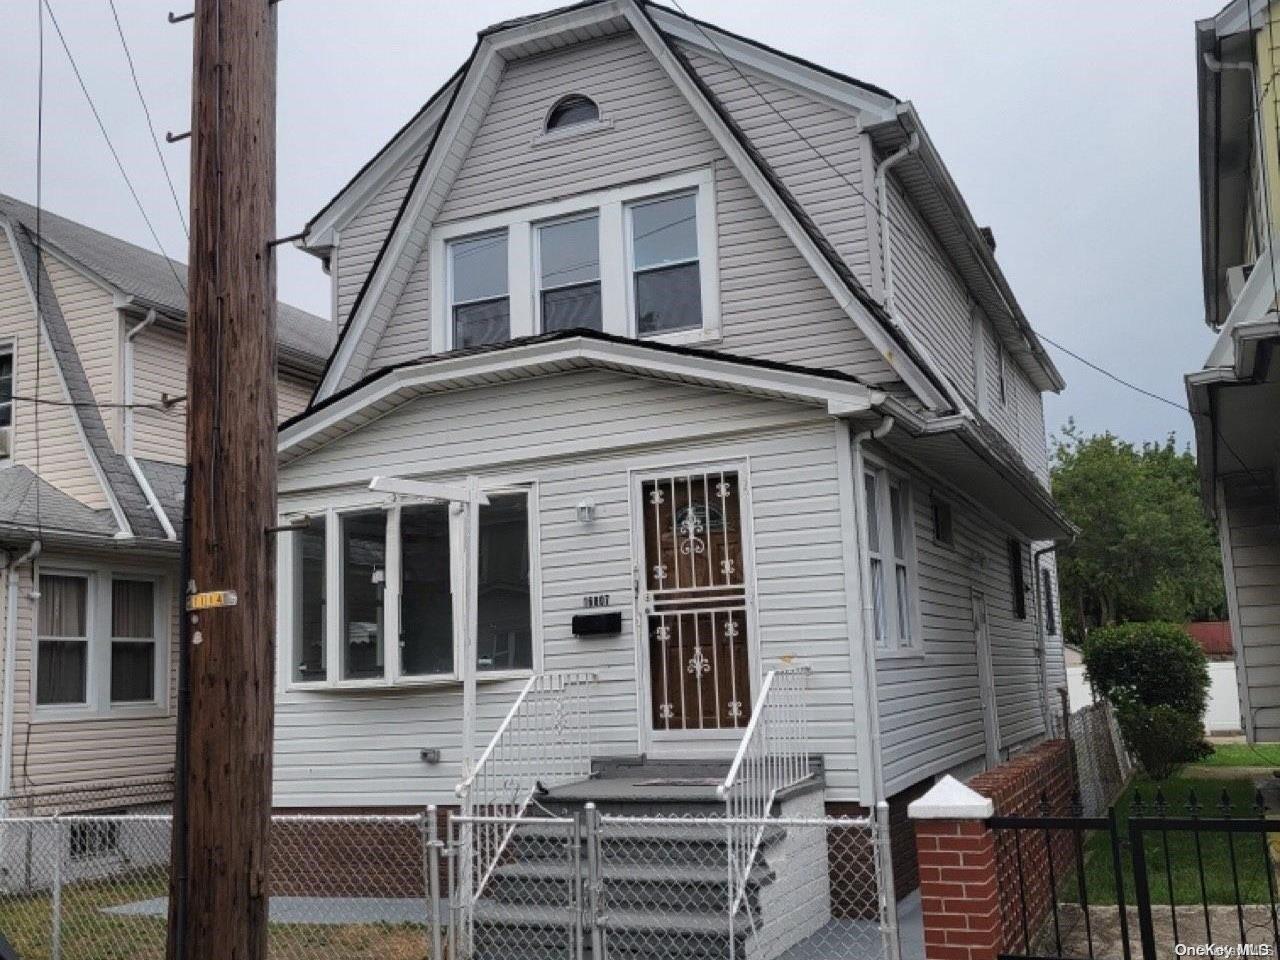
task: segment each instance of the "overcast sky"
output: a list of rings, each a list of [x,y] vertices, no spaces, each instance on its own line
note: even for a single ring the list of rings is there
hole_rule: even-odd
[[[1203,322],[1199,266],[1193,21],[1216,11],[1225,0],[1077,0],[1071,3],[955,0],[804,0],[779,7],[775,0],[681,0],[690,14],[887,88],[915,104],[978,221],[994,228],[1000,261],[1031,322],[1046,335],[1155,392],[1182,402],[1182,373],[1201,366],[1213,339]],[[551,7],[555,0],[471,0],[463,5],[411,0],[282,0],[279,6],[279,234],[295,233],[461,63],[484,25]],[[102,139],[52,27],[47,22],[43,200],[46,208],[152,248],[156,247]],[[185,261],[186,241],[155,154],[106,0],[49,0],[164,249]],[[7,41],[0,67],[0,192],[35,198],[36,0],[8,0],[0,19]],[[115,0],[159,134],[189,127],[191,24],[169,26],[164,13],[189,10],[191,0]],[[1046,399],[1050,431],[1072,416],[1088,431],[1109,430],[1133,441],[1191,435],[1187,415],[1114,384],[1049,347],[1070,385],[1063,395]],[[324,315],[328,310],[328,285],[317,260],[286,247],[280,255],[280,298]],[[186,206],[188,149],[161,142],[182,203]]]

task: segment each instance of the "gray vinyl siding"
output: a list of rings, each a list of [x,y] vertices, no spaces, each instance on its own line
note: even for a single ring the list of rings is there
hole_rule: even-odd
[[[830,798],[856,799],[857,767],[834,428],[826,416],[809,408],[590,370],[418,400],[282,469],[281,511],[319,510],[359,491],[371,474],[456,476],[469,472],[537,483],[544,669],[591,669],[601,679],[591,704],[595,755],[636,755],[637,750],[637,671],[632,604],[632,552],[628,469],[747,462],[752,506],[761,673],[788,655],[812,666],[809,731],[814,749],[826,755]],[[456,685],[411,692],[283,692],[277,697],[275,803],[281,806],[449,803],[460,772],[461,695]],[[619,637],[575,641],[569,624],[585,594],[610,593],[624,617]],[[480,684],[476,750],[482,749],[522,684]],[[575,505],[586,497],[596,502],[597,518],[586,528],[576,520]],[[443,749],[443,763],[433,767],[420,762],[417,751],[427,746]]]
[[[187,391],[185,331],[153,326],[139,334],[133,341],[133,374],[135,402],[141,404],[157,404],[166,393],[170,397],[184,396]],[[133,451],[136,456],[174,463],[185,463],[186,428],[185,423],[186,404],[177,404],[165,410],[141,407],[134,410],[134,434]]]
[[[1247,731],[1252,726],[1254,740],[1261,742],[1280,741],[1280,524],[1277,520],[1277,489],[1271,484],[1260,488],[1251,477],[1232,477],[1222,480],[1225,509],[1220,511],[1220,532],[1222,536],[1226,578],[1242,708]]]
[[[162,715],[139,718],[125,716],[53,721],[31,718],[34,696],[31,688],[36,604],[29,598],[32,591],[31,565],[21,568],[15,674],[13,783],[15,790],[71,788],[107,781],[163,777],[173,770],[175,741],[174,698],[177,687],[178,574],[176,562],[170,560],[142,565],[148,570],[164,569],[174,596],[166,628],[169,651],[168,698]],[[51,554],[40,559],[44,566],[74,567],[91,558],[92,554],[64,555]],[[131,561],[102,557],[121,571],[129,569]]]
[[[1067,685],[1064,638],[1062,623],[1062,606],[1059,588],[1056,553],[1048,553],[1040,558],[1039,569],[1048,571],[1055,623],[1053,632],[1049,632],[1047,621],[1045,637],[1047,683],[1051,698],[1050,705],[1052,710],[1058,710],[1057,690]],[[1034,542],[1031,546],[1032,553],[1051,544],[1044,542]],[[1040,617],[1045,615],[1044,605],[1045,601],[1042,589]]]
[[[340,229],[338,243],[330,269],[334,271],[336,320],[339,327],[345,324],[367,274],[386,238],[422,158],[422,152],[417,152],[409,158],[381,190]]]
[[[721,58],[682,42],[678,45],[697,73],[709,87],[865,286],[873,289],[879,282],[878,256],[873,256],[874,217],[872,176],[874,171],[868,142],[861,132],[856,112],[835,107],[812,96],[784,86],[749,68],[733,68]],[[802,130],[811,148],[797,137],[792,127]]]
[[[982,591],[986,600],[1002,752],[1044,733],[1035,619],[1018,620],[1013,614],[1007,540],[991,517],[952,497],[954,547],[936,542],[933,537],[929,495],[933,482],[906,468],[913,494],[919,602],[924,654],[899,657],[880,655],[877,668],[881,747],[887,793],[891,794],[929,777],[985,756],[985,739],[979,682],[977,645],[972,613],[972,591]],[[1028,613],[1034,614],[1034,603],[1028,602]]]
[[[435,222],[453,221],[708,165],[714,167],[722,339],[714,348],[730,353],[843,370],[877,384],[898,378],[819,279],[635,35],[628,34],[509,64]],[[369,369],[416,358],[430,352],[430,296],[434,287],[426,249],[408,273],[393,314],[372,354]],[[560,96],[573,90],[594,97],[611,129],[566,139],[537,142],[548,107]],[[852,257],[857,251],[851,226],[838,231]],[[834,220],[838,211],[832,208],[824,215]],[[807,173],[803,162],[794,175]]]
[[[71,407],[43,404],[38,407],[20,401],[14,404],[14,463],[26,465],[35,471],[38,462],[41,477],[69,495],[96,509],[108,507],[106,495],[96,477]],[[0,232],[0,339],[16,343],[15,394],[64,401],[70,400],[59,379],[56,361],[46,344],[37,365],[36,319],[31,297],[19,271],[17,261],[6,236]],[[39,444],[35,440],[39,422]]]
[[[54,291],[70,330],[93,395],[102,403],[118,403],[122,399],[120,382],[121,328],[119,316],[111,294],[106,288],[52,257],[46,257],[45,262]],[[101,414],[112,443],[118,448],[122,441],[123,410],[104,409]]]

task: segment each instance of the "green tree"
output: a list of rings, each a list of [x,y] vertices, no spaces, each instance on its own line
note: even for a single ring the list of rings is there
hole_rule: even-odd
[[[1059,574],[1065,627],[1069,637],[1079,643],[1091,627],[1141,620],[1185,621],[1226,615],[1220,553],[1215,532],[1200,506],[1195,458],[1188,450],[1179,451],[1172,435],[1163,443],[1145,443],[1139,448],[1108,433],[1085,437],[1070,420],[1053,444],[1052,492],[1066,514],[1081,530],[1075,542],[1059,551]]]

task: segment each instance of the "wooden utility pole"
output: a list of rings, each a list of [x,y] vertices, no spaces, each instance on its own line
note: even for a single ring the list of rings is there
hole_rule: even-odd
[[[191,607],[183,630],[185,674],[180,715],[170,908],[170,960],[261,960],[266,954],[273,719],[275,568],[271,528],[276,516],[276,401],[275,270],[271,243],[275,228],[275,10],[271,0],[195,0],[191,156],[191,226],[188,323],[188,400],[189,520],[185,532]]]

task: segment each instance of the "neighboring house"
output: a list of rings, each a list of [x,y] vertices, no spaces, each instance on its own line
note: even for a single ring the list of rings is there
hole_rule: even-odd
[[[997,265],[991,233],[977,226],[911,105],[868,85],[653,5],[614,0],[571,7],[485,29],[468,61],[308,225],[301,245],[326,261],[342,333],[309,409],[280,427],[280,517],[299,529],[281,540],[274,803],[281,808],[387,808],[449,803],[532,676],[591,670],[589,733],[592,759],[698,760],[690,788],[722,776],[758,710],[763,679],[778,667],[807,666],[808,750],[823,760],[823,800],[832,811],[910,795],[941,773],[974,771],[1045,736],[1064,676],[1052,558],[1040,548],[1071,533],[1049,494],[1041,394],[1063,386]],[[535,743],[506,783],[514,797],[557,782],[572,718],[524,699],[505,728]]]
[[[0,557],[4,562],[0,755],[0,803],[14,796],[58,793],[63,809],[109,796],[113,805],[127,804],[136,792],[158,797],[140,781],[167,779],[173,767],[179,568],[185,453],[185,266],[47,211],[41,215],[38,246],[34,208],[0,194]],[[332,323],[281,304],[279,311],[279,404],[282,418],[302,410],[333,340]]]
[[[1280,369],[1271,361],[1280,336],[1276,291],[1280,278],[1275,262],[1280,193],[1277,135],[1280,119],[1272,22],[1280,11],[1265,0],[1234,0],[1217,15],[1196,23],[1199,116],[1203,283],[1206,322],[1219,336],[1202,369],[1186,376],[1205,506],[1216,521],[1221,543],[1244,732],[1251,741],[1280,741]]]

